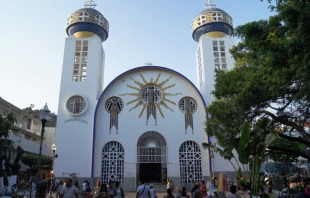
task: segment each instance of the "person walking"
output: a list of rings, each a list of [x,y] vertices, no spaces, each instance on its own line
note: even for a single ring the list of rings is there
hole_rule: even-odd
[[[167,191],[166,196],[165,194],[164,198],[175,198],[175,197],[172,193],[172,192],[171,188],[168,188]]]
[[[98,188],[95,193],[95,198],[107,198],[109,197],[108,193],[107,186],[106,184],[102,184],[99,190]]]
[[[184,198],[189,198],[192,197],[188,194],[187,193],[185,185],[184,187],[182,187],[181,197]]]
[[[150,194],[151,198],[156,198],[157,197],[156,194],[153,184],[150,184],[149,186],[150,190]]]
[[[117,196],[117,192],[115,186],[114,188],[114,183],[111,181],[109,181],[108,189],[109,197],[111,198],[115,198],[113,197]]]
[[[101,187],[101,182],[99,178],[98,179],[96,183],[96,188],[98,191]]]
[[[87,182],[85,190],[83,192],[84,198],[91,198],[92,196],[92,190],[90,186],[90,182]]]
[[[148,186],[145,183],[144,185],[144,181],[140,179],[139,181],[139,185],[137,189],[137,191],[136,198],[151,198],[150,194],[150,190]]]
[[[82,185],[82,192],[84,193],[86,189],[87,186],[87,182],[89,181],[85,180]]]
[[[124,188],[120,187],[120,184],[117,180],[115,183],[115,186],[117,194],[115,197],[116,198],[125,198],[125,194],[123,189]]]
[[[60,194],[60,198],[78,198],[78,191],[76,187],[72,185],[72,180],[71,178],[67,178],[66,180],[66,184],[65,187],[62,188]]]
[[[60,197],[60,193],[63,187],[63,182],[61,179],[60,181],[57,188],[56,193],[56,198]]]

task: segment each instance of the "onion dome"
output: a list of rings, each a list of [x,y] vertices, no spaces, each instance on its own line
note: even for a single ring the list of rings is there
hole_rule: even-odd
[[[192,36],[194,40],[198,42],[200,37],[205,34],[210,37],[217,38],[221,38],[227,35],[231,36],[233,30],[232,17],[224,11],[218,8],[213,7],[211,7],[216,5],[212,4],[210,0],[209,0],[209,4],[205,4],[206,8],[206,9],[199,13],[192,23]]]
[[[105,17],[98,11],[93,8],[97,5],[91,0],[90,0],[86,2],[85,7],[76,11],[68,17],[68,19],[66,31],[69,36],[73,35],[77,38],[87,38],[92,36],[95,34],[99,36],[101,38],[102,42],[106,40],[108,38],[109,28],[109,24]]]

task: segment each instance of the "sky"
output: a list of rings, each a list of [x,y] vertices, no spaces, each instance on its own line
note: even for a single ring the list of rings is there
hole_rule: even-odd
[[[20,108],[25,108],[34,103],[34,109],[41,109],[47,103],[51,111],[57,113],[64,47],[65,42],[67,17],[78,9],[83,8],[86,0],[29,0],[7,1],[1,0],[0,20],[1,24],[0,43],[0,97],[14,105]],[[191,24],[194,19],[204,8],[203,4],[207,2],[203,0],[94,0],[97,4],[96,9],[102,13],[109,22],[110,29],[108,39],[102,44],[105,51],[105,62],[104,87],[120,74],[130,69],[145,65],[149,60],[153,65],[167,67],[177,71],[186,76],[197,86],[195,54],[198,44],[191,37]],[[265,19],[274,14],[269,11],[267,0],[262,1],[258,0],[213,0],[217,7],[225,11],[232,16],[234,27],[256,20]]]

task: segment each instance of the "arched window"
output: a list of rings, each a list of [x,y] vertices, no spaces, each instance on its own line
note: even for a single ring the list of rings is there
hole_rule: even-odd
[[[201,151],[197,143],[192,141],[186,141],[180,146],[179,153],[180,172],[181,180],[181,184],[187,184],[195,182],[193,181],[198,181],[202,180],[201,158]]]
[[[102,182],[106,184],[110,181],[118,181],[123,184],[124,176],[124,148],[119,142],[113,141],[106,143],[103,148],[102,153],[102,172],[101,170],[102,178]]]

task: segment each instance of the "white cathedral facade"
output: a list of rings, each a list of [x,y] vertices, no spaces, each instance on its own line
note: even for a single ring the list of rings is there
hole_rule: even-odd
[[[68,176],[68,173],[76,173],[80,179],[94,181],[100,178],[104,184],[111,180],[121,182],[126,190],[135,190],[138,177],[147,182],[153,182],[163,183],[167,178],[171,178],[175,184],[186,185],[198,180],[209,180],[214,173],[225,172],[233,172],[233,166],[217,155],[212,159],[210,151],[202,148],[202,143],[211,141],[204,131],[207,115],[205,107],[213,101],[213,97],[210,92],[214,89],[214,83],[215,69],[230,70],[233,66],[233,60],[229,54],[229,49],[234,45],[234,40],[231,36],[232,32],[232,18],[222,10],[208,5],[194,20],[192,24],[192,35],[194,40],[198,42],[197,58],[197,66],[198,88],[188,79],[183,75],[166,67],[156,66],[143,66],[134,68],[121,74],[103,89],[103,80],[105,55],[102,43],[108,38],[109,28],[109,23],[100,12],[93,8],[93,1],[88,1],[88,6],[75,12],[68,17],[67,31],[68,37],[66,38],[60,90],[56,140],[59,158],[55,160],[54,171],[56,177]]]

